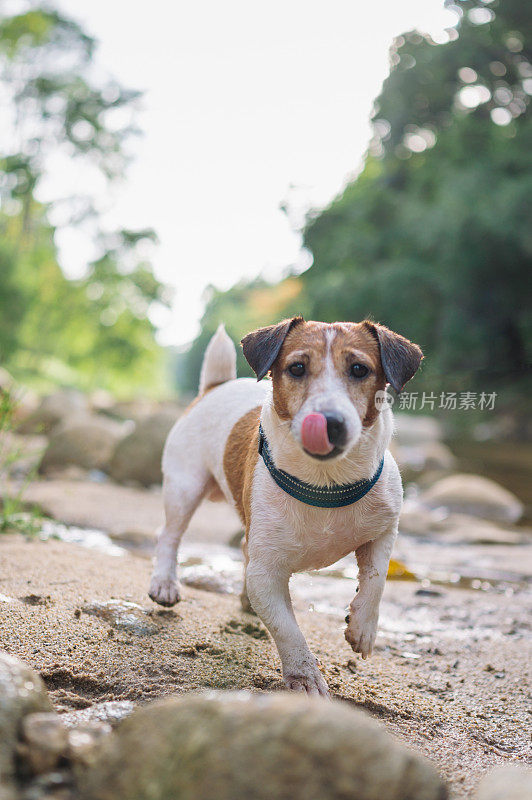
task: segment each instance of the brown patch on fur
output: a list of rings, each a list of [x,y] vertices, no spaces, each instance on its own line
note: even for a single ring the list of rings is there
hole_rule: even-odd
[[[413,376],[421,359],[421,350],[407,340],[383,327],[366,321],[359,323],[339,322],[331,324],[309,321],[291,328],[286,335],[278,355],[271,368],[274,405],[280,420],[289,420],[295,415],[305,400],[312,381],[318,377],[323,369],[329,346],[336,372],[344,381],[364,426],[371,427],[380,412],[375,403],[375,392],[385,389],[387,381],[395,388],[403,384]],[[359,381],[353,380],[349,373],[350,367],[355,362],[362,363],[371,370],[367,378]],[[305,364],[306,373],[303,379],[294,380],[287,373],[288,366],[297,360]]]
[[[225,475],[239,514],[246,529],[247,536],[250,519],[251,486],[255,465],[258,458],[258,434],[261,406],[257,406],[249,411],[235,423],[227,440],[224,453],[223,466]]]
[[[222,490],[217,482],[213,478],[213,484],[211,490],[206,498],[212,502],[220,502],[225,501],[225,497]]]
[[[362,415],[362,426],[371,427],[380,412],[375,403],[375,392],[384,390],[386,385],[386,378],[383,370],[378,343],[373,335],[366,328],[364,323],[337,323],[333,325],[336,333],[331,349],[334,364],[339,374],[348,374],[350,366],[356,361],[363,364],[371,369],[371,376],[359,382],[351,382],[352,388],[352,394],[356,392],[365,401],[365,411]],[[355,360],[352,353],[358,353]]]
[[[293,409],[294,394],[300,395],[297,399],[298,408],[306,398],[308,385],[307,381],[301,381],[295,382],[288,379],[283,380],[283,373],[294,359],[287,357],[294,353],[304,351],[312,351],[314,365],[308,357],[302,356],[301,360],[309,371],[317,364],[323,364],[326,353],[326,345],[325,330],[329,327],[326,323],[312,322],[305,322],[290,331],[286,337],[278,357],[272,368],[274,406],[277,414],[281,420],[291,419],[294,414]]]
[[[338,374],[345,382],[353,402],[359,412],[364,426],[371,427],[379,412],[374,400],[376,390],[385,389],[386,381],[382,366],[378,341],[364,323],[336,323],[330,324],[312,321],[299,325],[290,331],[286,337],[278,357],[272,368],[274,406],[280,419],[289,420],[295,415],[305,400],[312,381],[318,378],[324,367],[329,346],[334,365]],[[364,363],[372,371],[366,380],[354,381],[349,375],[350,366],[355,362]],[[306,365],[306,374],[303,379],[293,380],[287,373],[287,368],[297,359]]]

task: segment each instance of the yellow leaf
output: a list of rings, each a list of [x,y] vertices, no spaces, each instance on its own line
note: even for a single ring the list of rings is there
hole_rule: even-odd
[[[416,578],[414,574],[401,562],[394,559],[390,559],[389,566],[387,576],[389,579],[408,580],[415,580]]]

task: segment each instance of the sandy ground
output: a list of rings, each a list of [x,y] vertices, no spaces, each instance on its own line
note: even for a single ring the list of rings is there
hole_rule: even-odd
[[[163,521],[163,508],[162,493],[161,489],[145,490],[122,486],[109,482],[103,483],[75,480],[34,480],[24,492],[24,503],[30,505],[35,504],[44,514],[67,524],[104,530],[114,537],[131,541],[154,538]],[[205,501],[196,512],[187,532],[187,539],[200,539],[207,542],[225,542],[242,527],[237,515],[227,504]]]
[[[342,606],[348,603],[354,591],[354,582],[344,577],[298,576],[293,583],[297,616],[334,695],[366,709],[404,742],[430,756],[453,787],[453,798],[468,798],[481,775],[494,764],[527,759],[528,731],[530,640],[528,633],[532,601],[519,570],[530,548],[512,548],[485,548],[484,561],[471,574],[491,569],[504,556],[507,580],[484,591],[432,585],[429,589],[417,582],[389,581],[385,593],[376,652],[368,662],[354,656],[343,638]],[[111,700],[143,702],[168,693],[208,688],[283,690],[275,648],[259,620],[242,612],[235,594],[219,594],[184,586],[184,600],[173,610],[159,609],[146,595],[151,561],[143,554],[110,555],[59,541],[27,541],[20,536],[0,537],[0,646],[40,671],[58,710],[67,713]],[[235,517],[223,506],[205,506],[193,522],[201,538],[227,536],[235,530]],[[96,504],[92,515],[69,521],[95,526],[107,513],[103,495],[83,490]],[[434,547],[408,539],[399,545],[417,561],[434,559]],[[114,534],[123,534],[132,518],[131,496],[124,494],[125,523],[115,523]],[[161,498],[145,491],[145,502],[157,515]]]

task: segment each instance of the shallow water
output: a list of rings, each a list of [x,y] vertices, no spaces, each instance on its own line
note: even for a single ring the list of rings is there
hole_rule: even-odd
[[[79,527],[63,524],[53,520],[44,519],[42,523],[42,528],[39,534],[39,538],[44,541],[51,538],[59,539],[65,542],[76,544],[113,556],[121,556],[125,555],[126,551],[123,547],[117,546],[107,534],[100,530]]]
[[[410,605],[406,617],[402,605],[396,608],[391,603],[383,602],[379,626],[383,637],[391,642],[399,639],[404,644],[413,630],[413,640],[439,631],[443,637],[468,638],[471,629],[469,612],[458,609],[453,614],[453,624],[438,621],[433,612],[434,602],[455,589],[466,589],[486,595],[510,595],[527,589],[530,585],[530,575],[518,569],[501,568],[490,554],[491,548],[469,548],[422,541],[408,537],[400,537],[401,550],[409,553],[409,560],[401,553],[406,563],[398,562],[388,578],[394,581],[406,581],[415,593],[415,601]],[[184,541],[180,551],[180,579],[185,584],[216,593],[241,594],[243,560],[240,549],[226,545]],[[334,615],[342,622],[356,588],[357,571],[355,558],[351,554],[325,569],[294,575],[291,581],[291,590],[295,599],[303,602],[311,613]],[[129,551],[145,557],[149,554],[145,543],[132,543],[126,547],[118,545],[102,531],[72,527],[48,521],[43,531],[42,538],[54,537],[120,558]],[[141,607],[114,600],[97,608],[84,608],[85,612],[106,618],[114,627],[128,629],[139,635],[151,635],[157,629]],[[476,620],[476,634],[483,638],[501,636],[494,630]],[[7,597],[0,601],[9,602]]]

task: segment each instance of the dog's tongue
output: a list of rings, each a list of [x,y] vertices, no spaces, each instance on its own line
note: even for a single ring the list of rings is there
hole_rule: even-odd
[[[333,445],[330,443],[327,432],[327,421],[324,415],[319,413],[313,413],[307,415],[303,420],[301,433],[303,446],[308,452],[317,455],[325,455],[329,453],[333,450]]]

